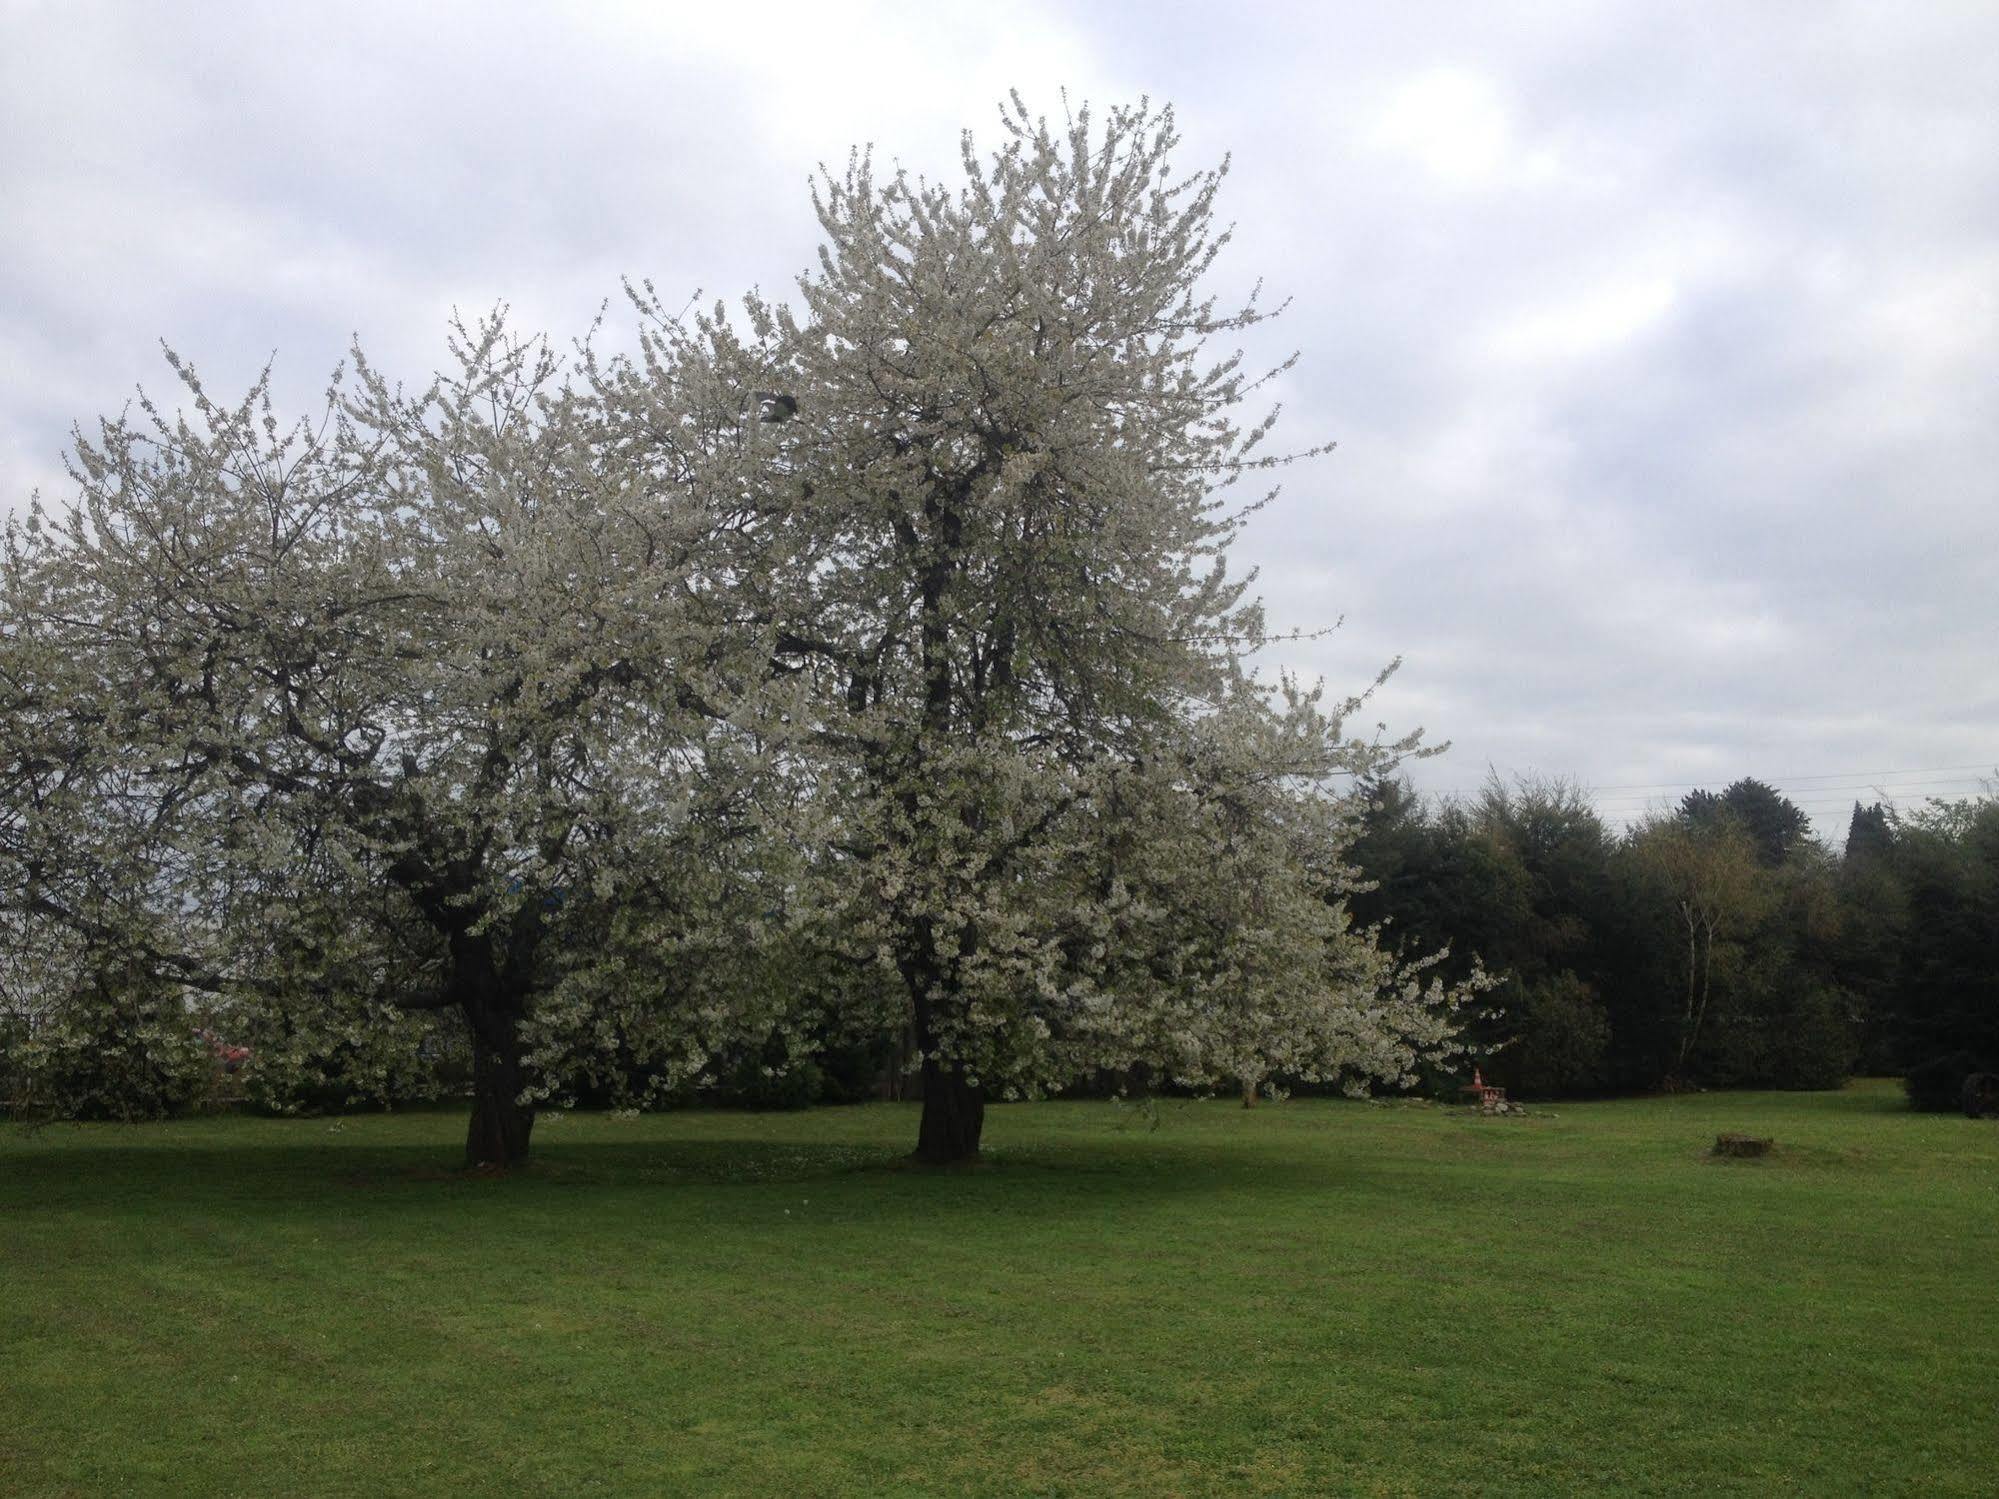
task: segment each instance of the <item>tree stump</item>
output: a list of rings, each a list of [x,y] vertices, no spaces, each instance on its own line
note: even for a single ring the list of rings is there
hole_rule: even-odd
[[[1774,1146],[1774,1139],[1735,1133],[1722,1133],[1717,1136],[1712,1151],[1715,1156],[1734,1158],[1754,1158],[1768,1155]]]

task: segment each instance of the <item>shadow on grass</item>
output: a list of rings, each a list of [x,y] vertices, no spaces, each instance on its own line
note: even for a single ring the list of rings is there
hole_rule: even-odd
[[[463,1169],[447,1141],[365,1142],[338,1138],[262,1140],[240,1125],[230,1135],[182,1143],[125,1143],[110,1135],[43,1148],[20,1142],[0,1153],[0,1220],[17,1214],[117,1207],[121,1211],[337,1210],[343,1200],[372,1217],[402,1206],[421,1213],[449,1204],[545,1202],[582,1193],[617,1196],[733,1191],[806,1186],[866,1203],[869,1211],[922,1213],[928,1205],[982,1200],[1011,1212],[1064,1213],[1110,1197],[1137,1200],[1213,1193],[1238,1188],[1251,1178],[1260,1186],[1316,1191],[1354,1189],[1376,1173],[1363,1158],[1128,1136],[999,1146],[970,1168],[938,1170],[916,1166],[900,1145],[815,1139],[802,1118],[794,1135],[759,1137],[538,1140],[528,1167],[501,1175]]]

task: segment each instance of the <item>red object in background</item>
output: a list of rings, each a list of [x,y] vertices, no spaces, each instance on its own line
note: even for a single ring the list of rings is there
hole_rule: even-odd
[[[251,1057],[251,1048],[225,1043],[211,1031],[203,1029],[195,1033],[207,1046],[216,1062],[225,1073],[234,1073]]]
[[[1475,1067],[1473,1081],[1462,1090],[1462,1096],[1470,1100],[1474,1100],[1483,1108],[1492,1108],[1505,1103],[1505,1089],[1496,1086],[1484,1084],[1480,1069]]]

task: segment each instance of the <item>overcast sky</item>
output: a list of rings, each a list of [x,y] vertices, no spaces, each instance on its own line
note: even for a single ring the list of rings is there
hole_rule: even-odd
[[[570,337],[627,276],[654,278],[665,295],[784,289],[816,249],[807,177],[863,141],[918,168],[950,169],[963,126],[991,136],[1009,87],[1040,109],[1148,95],[1178,107],[1189,166],[1234,156],[1223,212],[1240,226],[1221,280],[1294,298],[1266,351],[1305,355],[1281,392],[1294,446],[1337,438],[1338,452],[1293,475],[1247,543],[1276,624],[1343,629],[1289,657],[1344,694],[1397,654],[1405,664],[1366,717],[1454,744],[1414,773],[1426,789],[1475,788],[1491,768],[1576,778],[1616,823],[1693,785],[1753,775],[1785,787],[1837,837],[1854,797],[1973,793],[1999,760],[1999,9],[1979,3],[1210,5],[362,4],[0,3],[0,501],[65,495],[59,460],[70,423],[118,409],[139,380],[164,393],[163,337],[222,388],[241,388],[275,351],[281,393],[307,403],[356,333],[380,365],[417,380],[438,362],[446,313],[508,300],[526,324]]]

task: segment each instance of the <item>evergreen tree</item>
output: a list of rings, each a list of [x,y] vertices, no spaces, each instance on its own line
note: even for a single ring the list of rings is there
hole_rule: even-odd
[[[1683,798],[1679,814],[1695,825],[1710,826],[1722,818],[1732,819],[1748,837],[1759,862],[1770,869],[1778,866],[1812,839],[1810,818],[1796,805],[1773,788],[1753,778],[1741,778],[1718,795],[1699,789]]]

